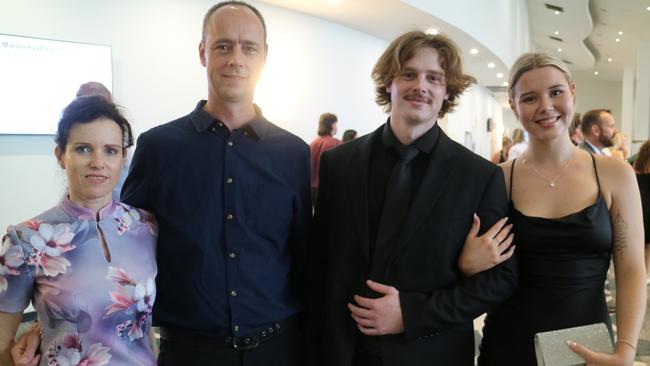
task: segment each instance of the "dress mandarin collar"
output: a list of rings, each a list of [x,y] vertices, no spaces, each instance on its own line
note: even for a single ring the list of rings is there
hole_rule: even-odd
[[[94,210],[84,207],[80,206],[72,201],[67,197],[61,202],[61,206],[63,210],[72,216],[84,220],[93,221],[97,220],[94,211]],[[109,204],[103,207],[99,211],[99,215],[100,221],[108,217],[111,217],[117,208],[119,204],[112,200]]]

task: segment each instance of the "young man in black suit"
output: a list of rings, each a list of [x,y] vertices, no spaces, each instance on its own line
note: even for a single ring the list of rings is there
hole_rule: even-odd
[[[517,273],[511,250],[499,253],[501,264],[489,270],[468,276],[463,275],[458,263],[466,238],[477,238],[475,231],[468,236],[475,212],[483,225],[479,233],[497,222],[496,226],[480,236],[486,244],[507,241],[507,230],[499,231],[507,214],[507,201],[501,169],[454,142],[439,128],[437,120],[453,109],[461,93],[475,80],[462,72],[460,55],[455,45],[445,36],[410,31],[393,41],[374,67],[372,75],[376,85],[377,102],[389,113],[388,121],[372,133],[324,153],[321,161],[319,195],[315,216],[315,237],[313,251],[313,274],[312,323],[319,336],[313,339],[322,347],[316,357],[322,364],[335,366],[364,365],[474,365],[474,337],[472,320],[509,296],[516,287]]]

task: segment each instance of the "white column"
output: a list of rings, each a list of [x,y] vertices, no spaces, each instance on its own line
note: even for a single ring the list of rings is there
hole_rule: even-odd
[[[634,111],[633,140],[641,142],[635,144],[634,150],[638,149],[639,144],[649,138],[650,134],[650,41],[641,41],[638,48],[636,71],[636,89],[634,107]]]
[[[627,137],[627,148],[631,149],[633,137],[634,113],[634,89],[635,69],[634,67],[626,66],[623,71],[622,90],[621,117],[619,124],[620,131]]]

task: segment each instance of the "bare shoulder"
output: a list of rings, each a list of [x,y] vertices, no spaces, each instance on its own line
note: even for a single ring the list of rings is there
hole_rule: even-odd
[[[619,198],[627,197],[638,191],[638,186],[635,173],[632,167],[627,162],[615,157],[599,156],[595,156],[595,159],[602,192],[604,193],[605,197]],[[613,202],[619,201],[614,198]]]
[[[597,166],[599,175],[606,183],[618,184],[625,183],[629,181],[636,182],[635,172],[629,163],[617,157],[595,156]]]

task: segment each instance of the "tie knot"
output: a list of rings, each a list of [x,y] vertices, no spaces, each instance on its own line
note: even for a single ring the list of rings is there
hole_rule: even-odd
[[[395,150],[399,159],[408,163],[412,160],[418,155],[419,151],[416,147],[400,145],[395,147]]]

